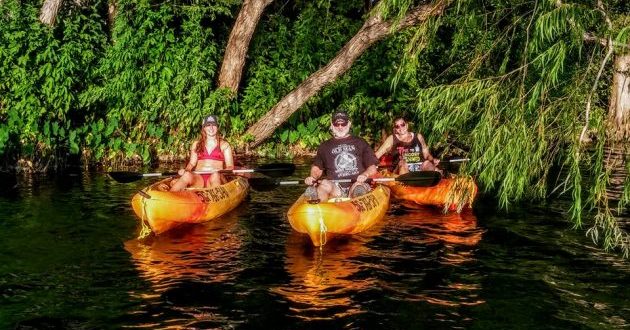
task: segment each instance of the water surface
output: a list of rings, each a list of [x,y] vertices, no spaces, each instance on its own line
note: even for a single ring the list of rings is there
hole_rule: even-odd
[[[20,177],[16,188],[4,186],[0,192],[0,328],[60,328],[81,329],[104,328],[238,328],[301,329],[342,328],[433,329],[437,328],[496,329],[542,328],[547,329],[605,329],[630,327],[630,263],[618,256],[600,251],[579,231],[571,231],[566,212],[568,205],[561,201],[510,209],[510,213],[496,211],[490,202],[479,202],[472,212],[445,215],[434,209],[407,210],[393,204],[383,222],[362,235],[330,242],[322,249],[310,247],[309,239],[292,231],[284,215],[303,187],[284,187],[268,192],[254,192],[237,210],[205,224],[184,227],[144,241],[135,240],[140,228],[128,202],[134,193],[151,182],[147,180],[121,185],[101,173],[49,177]],[[297,177],[307,172],[306,166],[300,166]]]

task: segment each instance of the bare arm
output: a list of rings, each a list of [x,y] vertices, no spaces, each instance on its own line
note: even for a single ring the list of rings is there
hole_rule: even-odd
[[[385,140],[381,146],[379,147],[375,153],[376,157],[379,159],[386,153],[390,151],[393,145],[393,136],[389,135]]]
[[[420,133],[417,133],[418,139],[421,145],[424,159],[433,162],[434,164],[436,160],[430,153],[430,151],[423,137]]]
[[[377,173],[378,171],[377,165],[372,165],[370,166],[361,174],[367,177],[369,177]]]
[[[184,174],[184,172],[188,171],[192,171],[195,167],[197,163],[198,160],[196,151],[197,141],[195,141],[192,145],[190,151],[189,161],[188,162],[184,168],[179,170],[178,173],[180,176]]]
[[[225,146],[223,150],[224,160],[224,169],[226,169],[230,170],[234,169],[234,163],[233,158],[234,160],[232,149],[229,143],[225,142],[223,142]]]
[[[317,166],[313,165],[311,168],[309,177],[305,178],[304,182],[308,185],[312,185],[314,183],[320,178],[324,171]]]

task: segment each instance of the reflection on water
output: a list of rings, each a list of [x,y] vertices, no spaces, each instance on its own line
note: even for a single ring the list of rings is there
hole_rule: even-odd
[[[615,254],[601,251],[580,231],[571,231],[567,217],[568,203],[538,203],[497,213],[491,200],[479,202],[474,214],[442,214],[438,209],[404,210],[394,205],[381,224],[364,234],[330,242],[321,250],[312,247],[305,236],[293,233],[286,219],[286,211],[303,190],[302,186],[280,188],[267,192],[252,192],[250,199],[228,215],[204,224],[184,227],[147,241],[127,240],[137,235],[138,223],[129,204],[130,197],[150,180],[126,184],[115,183],[105,175],[91,175],[56,178],[40,177],[30,180],[22,179],[0,198],[0,329],[23,328],[61,328],[82,329],[133,328],[214,329],[219,328],[310,329],[334,328],[365,329],[469,328],[486,329],[605,329],[628,328],[630,317],[630,263]]]
[[[238,231],[238,218],[233,215],[224,217],[217,221],[212,221],[197,225],[192,225],[171,231],[159,236],[153,236],[145,241],[134,239],[125,242],[125,249],[130,252],[134,262],[144,278],[158,287],[166,288],[170,285],[186,280],[199,281],[215,281],[220,282],[229,279],[231,272],[240,270],[236,263],[241,243]]]
[[[362,254],[367,248],[366,243],[369,238],[362,236],[347,239],[339,238],[328,243],[321,248],[313,247],[309,238],[293,231],[287,240],[286,249],[285,269],[291,275],[291,281],[287,285],[273,288],[272,292],[279,294],[291,302],[290,316],[305,320],[329,319],[349,317],[362,312],[361,303],[352,300],[352,296],[374,285],[376,280],[372,278],[359,281],[353,280],[353,275],[360,271],[364,265],[354,258]]]
[[[474,263],[476,246],[482,238],[483,230],[478,228],[476,218],[470,211],[459,214],[442,214],[439,210],[424,209],[392,212],[381,226],[367,235],[355,235],[343,240],[329,242],[321,249],[312,246],[307,238],[294,232],[287,238],[285,268],[291,277],[290,283],[270,289],[291,302],[288,316],[304,321],[345,320],[341,326],[358,325],[353,321],[361,314],[378,314],[382,320],[392,316],[382,307],[374,308],[369,301],[379,299],[385,294],[394,302],[391,306],[412,304],[419,302],[441,307],[474,306],[485,302],[479,298],[481,275],[464,267],[469,263]],[[439,322],[453,322],[462,318],[455,313],[449,316],[449,310],[440,310],[434,317]],[[393,311],[393,315],[399,314],[399,311]]]
[[[418,239],[419,243],[430,244],[443,244],[443,253],[441,262],[454,265],[474,260],[474,249],[470,249],[479,243],[482,237],[483,230],[477,227],[477,219],[470,209],[466,209],[461,213],[451,212],[444,215],[440,210],[433,208],[423,208],[425,209],[403,210],[394,219],[404,224],[404,230],[416,233],[411,235],[407,234],[403,234],[407,239],[411,240]],[[465,249],[460,248],[463,246],[470,247]]]
[[[165,328],[198,327],[212,327],[225,324],[229,318],[221,313],[217,307],[210,304],[198,303],[203,297],[185,298],[200,292],[194,290],[210,290],[208,284],[233,285],[237,274],[245,268],[239,257],[242,243],[242,231],[238,224],[238,214],[232,213],[213,221],[182,227],[145,240],[132,239],[123,244],[129,253],[142,278],[151,283],[151,290],[130,291],[130,297],[144,301],[140,312],[134,311],[135,316],[148,317],[157,311],[161,314],[171,314],[162,325],[169,325]],[[140,327],[154,328],[157,323],[151,322],[138,325]]]
[[[477,245],[481,241],[484,230],[477,226],[477,219],[470,209],[458,214],[454,212],[446,214],[435,208],[424,208],[411,210],[397,209],[391,217],[392,232],[387,235],[400,238],[401,242],[392,248],[402,258],[390,267],[402,270],[400,278],[409,278],[391,286],[392,292],[398,299],[420,301],[443,307],[473,306],[483,304],[484,300],[479,297],[482,290],[483,275],[475,269]],[[448,309],[436,316],[436,320],[448,321]],[[414,267],[419,269],[411,273],[405,264],[417,263]]]

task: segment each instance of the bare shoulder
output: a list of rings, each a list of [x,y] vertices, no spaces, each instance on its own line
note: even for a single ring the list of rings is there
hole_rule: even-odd
[[[224,150],[231,149],[231,145],[225,140],[221,140],[220,142],[220,146],[221,150]]]
[[[195,151],[197,148],[197,144],[198,146],[199,141],[194,141],[192,144],[190,149],[193,151]]]

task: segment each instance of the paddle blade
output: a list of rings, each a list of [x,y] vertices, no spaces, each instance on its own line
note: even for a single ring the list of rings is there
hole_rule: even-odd
[[[294,173],[296,166],[290,163],[275,163],[271,164],[265,164],[260,166],[255,169],[256,172],[262,173],[270,177],[279,177],[290,176]]]
[[[114,172],[109,172],[108,175],[113,179],[118,182],[123,183],[128,183],[137,181],[143,178],[142,174],[137,172],[121,171],[118,171]]]
[[[399,176],[395,178],[395,181],[400,182],[406,185],[418,187],[431,187],[437,185],[441,179],[441,174],[436,171],[418,171],[416,172],[410,172]]]
[[[250,185],[251,188],[257,191],[270,191],[276,188],[280,185],[278,181],[273,179],[260,177],[255,177],[253,178],[249,178],[248,181]]]

